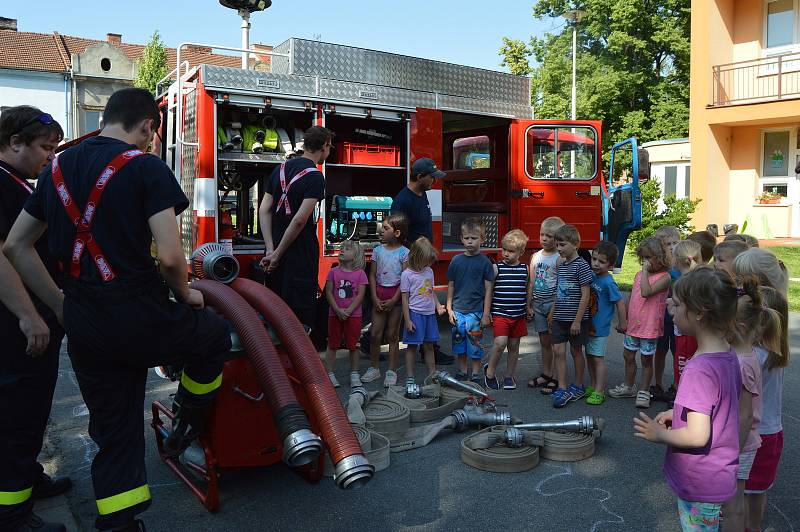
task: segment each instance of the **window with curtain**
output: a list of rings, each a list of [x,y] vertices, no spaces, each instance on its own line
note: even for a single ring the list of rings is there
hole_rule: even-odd
[[[677,166],[665,166],[664,187],[664,197],[675,197],[677,193]]]
[[[764,132],[763,143],[762,170],[762,177],[774,177],[779,176],[784,177],[789,175],[789,131]]]

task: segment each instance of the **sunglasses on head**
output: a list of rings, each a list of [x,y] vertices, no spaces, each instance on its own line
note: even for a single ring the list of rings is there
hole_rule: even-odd
[[[55,122],[52,116],[48,113],[43,112],[38,115],[33,117],[27,121],[20,127],[11,134],[11,136],[16,135],[28,127],[38,122],[44,125],[49,125]]]

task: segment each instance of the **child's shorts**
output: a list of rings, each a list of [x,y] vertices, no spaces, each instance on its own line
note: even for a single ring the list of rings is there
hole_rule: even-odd
[[[549,325],[547,319],[553,304],[553,300],[547,301],[534,300],[533,308],[534,314],[534,325],[537,333],[545,333],[549,332]]]
[[[502,316],[492,316],[493,332],[494,338],[498,337],[521,338],[527,336],[527,325],[525,316],[510,318]]]
[[[391,299],[396,293],[399,289],[399,285],[391,287],[387,287],[379,285],[376,285],[376,294],[379,300],[383,301]]]
[[[696,531],[715,532],[719,530],[720,520],[720,516],[722,503],[694,502],[688,501],[678,498],[677,504],[681,525],[683,531]]]
[[[328,316],[328,347],[335,350],[340,348],[344,339],[347,350],[355,350],[361,334],[362,316],[352,316],[343,322],[336,316]]]
[[[483,355],[483,349],[480,345],[480,334],[470,334],[470,332],[481,332],[481,326],[482,312],[462,313],[455,311],[456,324],[451,328],[452,340],[452,350],[454,355],[459,356],[467,356],[472,359],[481,359]]]
[[[586,344],[585,349],[586,354],[592,356],[601,357],[605,356],[606,345],[608,338],[607,336],[590,336]]]
[[[410,332],[404,326],[403,342],[412,345],[420,345],[424,343],[431,343],[438,342],[439,338],[439,329],[436,314],[426,315],[421,314],[409,309],[410,318],[415,328],[414,332]]]
[[[626,334],[624,338],[624,348],[631,351],[639,351],[644,356],[652,356],[655,354],[657,347],[657,338],[650,339],[640,338],[632,336]]]
[[[772,434],[761,434],[761,447],[757,450],[750,475],[745,485],[745,493],[752,494],[764,493],[771,488],[776,478],[779,463],[783,447],[783,431]]]
[[[740,453],[739,458],[739,463],[737,469],[737,480],[747,480],[750,475],[756,453],[756,449],[752,451],[749,451]]]
[[[589,337],[588,336],[589,320],[582,320],[580,328],[580,333],[577,335],[571,335],[570,331],[573,321],[564,321],[554,320],[551,327],[552,343],[557,344],[568,342],[575,347],[583,347],[587,342]]]

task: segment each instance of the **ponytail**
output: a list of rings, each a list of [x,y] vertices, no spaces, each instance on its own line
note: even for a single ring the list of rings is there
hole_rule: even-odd
[[[735,335],[740,339],[750,338],[754,343],[759,344],[771,352],[781,352],[782,348],[781,343],[782,326],[779,312],[767,306],[764,302],[758,285],[759,279],[755,276],[747,276],[740,280],[742,286],[738,289],[739,299],[737,307],[737,315]]]
[[[777,289],[761,285],[759,292],[763,304],[770,312],[778,317],[779,326],[777,336],[774,331],[764,333],[760,344],[769,352],[763,367],[768,371],[778,368],[788,367],[790,355],[788,337],[788,303],[786,297]]]

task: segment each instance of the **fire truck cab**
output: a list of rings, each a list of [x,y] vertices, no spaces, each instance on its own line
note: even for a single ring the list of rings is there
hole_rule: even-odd
[[[274,48],[269,70],[262,71],[203,65],[181,72],[161,95],[163,144],[156,148],[175,173],[192,204],[180,217],[187,258],[202,244],[218,241],[233,251],[245,276],[251,273],[264,251],[257,215],[266,182],[273,170],[302,146],[302,132],[312,125],[322,125],[336,132],[335,150],[321,168],[326,180],[326,195],[316,214],[320,250],[320,285],[336,260],[341,241],[357,237],[368,250],[379,242],[378,227],[390,211],[392,199],[409,181],[412,160],[430,156],[448,174],[427,193],[433,218],[434,244],[441,252],[436,271],[437,283],[444,283],[444,271],[451,257],[461,252],[460,225],[465,218],[479,216],[487,225],[486,252],[499,255],[501,236],[510,229],[521,228],[530,238],[529,249],[536,249],[541,220],[555,215],[578,227],[585,250],[605,238],[624,246],[626,235],[641,224],[641,200],[638,188],[639,170],[623,186],[613,187],[603,181],[600,120],[562,121],[532,119],[529,78],[464,66],[310,40],[292,38]]]

